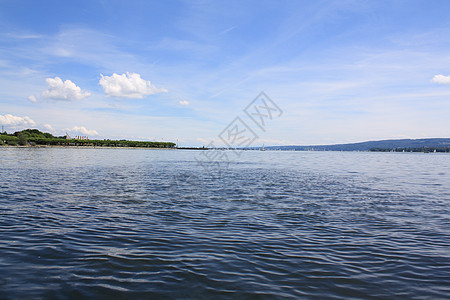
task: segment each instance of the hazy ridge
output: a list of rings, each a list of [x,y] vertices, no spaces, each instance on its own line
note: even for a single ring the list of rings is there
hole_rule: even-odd
[[[425,139],[401,139],[391,140],[369,141],[365,142],[341,144],[327,145],[313,145],[303,146],[299,145],[283,146],[268,146],[264,149],[273,150],[284,150],[307,151],[311,150],[322,151],[368,151],[372,149],[384,149],[407,148],[443,148],[450,147],[450,138],[427,138]]]

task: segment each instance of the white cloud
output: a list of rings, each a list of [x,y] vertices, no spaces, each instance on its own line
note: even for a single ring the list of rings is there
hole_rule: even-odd
[[[0,115],[0,124],[2,125],[15,126],[35,126],[36,124],[34,121],[27,116],[23,117],[16,116],[9,114],[5,114],[7,115]]]
[[[105,76],[101,75],[101,80],[100,78],[99,83],[103,88],[107,96],[129,98],[141,99],[145,96],[149,95],[163,92],[167,92],[167,90],[163,88],[157,88],[156,86],[152,85],[150,81],[145,80],[141,78],[140,74],[127,72],[126,74],[119,75],[114,73],[110,76]]]
[[[55,132],[55,129],[49,124],[44,124],[43,127],[47,130],[53,132]]]
[[[36,97],[33,95],[32,95],[28,97],[28,100],[31,102],[36,103],[37,101]]]
[[[433,82],[441,84],[450,84],[450,74],[449,76],[439,75],[435,75],[432,80]]]
[[[214,142],[214,139],[210,139],[200,138],[200,137],[196,139],[196,140],[204,145],[206,145],[212,142]]]
[[[16,39],[39,39],[43,37],[40,35],[29,33],[10,33],[6,35],[8,36],[8,37]]]
[[[237,26],[233,26],[231,27],[230,27],[220,32],[219,35],[222,35],[227,33],[235,29],[236,27]]]
[[[75,126],[71,129],[66,130],[72,132],[82,134],[94,136],[98,136],[100,134],[95,130],[89,130],[84,127],[84,126]]]
[[[69,80],[62,81],[62,79],[58,77],[53,78],[46,78],[47,86],[48,84],[48,89],[42,93],[42,96],[49,99],[60,100],[80,100],[87,97],[91,95],[91,93],[87,91],[82,91],[76,84]]]
[[[180,105],[187,106],[191,103],[186,100],[180,100],[179,103]]]

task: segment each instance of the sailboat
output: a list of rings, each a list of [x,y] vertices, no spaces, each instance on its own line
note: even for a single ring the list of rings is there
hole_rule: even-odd
[[[259,150],[261,151],[265,151],[264,146],[264,144],[263,144],[261,149]]]

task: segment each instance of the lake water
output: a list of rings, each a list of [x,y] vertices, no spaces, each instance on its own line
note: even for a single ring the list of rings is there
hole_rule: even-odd
[[[400,153],[244,151],[238,158],[229,150],[230,164],[216,177],[211,177],[196,161],[203,155],[200,151],[127,149],[0,148],[0,298],[175,298],[179,299],[220,298],[417,298],[450,298],[450,154]]]

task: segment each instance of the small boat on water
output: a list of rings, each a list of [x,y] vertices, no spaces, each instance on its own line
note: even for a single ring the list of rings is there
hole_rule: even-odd
[[[259,150],[261,151],[265,151],[264,146],[264,144],[263,144],[261,149]]]

